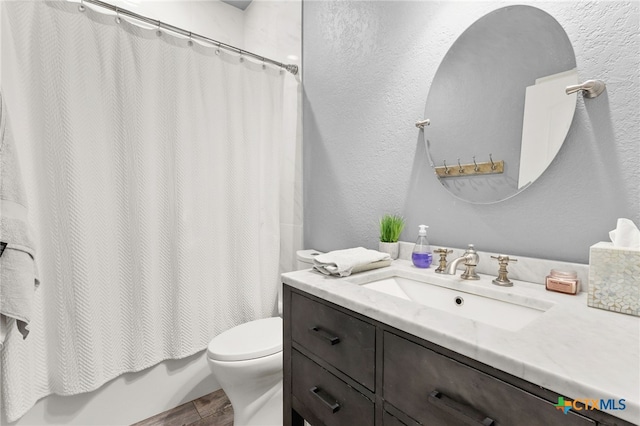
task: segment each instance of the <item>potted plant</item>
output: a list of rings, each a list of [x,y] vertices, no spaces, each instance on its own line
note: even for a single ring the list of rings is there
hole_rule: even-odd
[[[385,214],[380,220],[380,234],[379,251],[389,254],[393,260],[398,258],[399,248],[398,240],[405,224],[404,218],[398,215],[393,215]]]

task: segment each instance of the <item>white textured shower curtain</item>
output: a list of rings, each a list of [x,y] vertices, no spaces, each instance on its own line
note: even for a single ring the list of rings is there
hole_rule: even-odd
[[[3,2],[2,46],[3,90],[22,167],[23,178],[30,206],[29,219],[34,231],[41,284],[36,293],[34,320],[27,340],[12,330],[1,353],[3,407],[10,421],[22,416],[38,399],[52,393],[67,395],[89,391],[125,372],[142,370],[164,359],[185,357],[203,349],[214,335],[238,323],[275,314],[278,278],[280,147],[283,75],[276,69],[221,51],[150,29],[143,28],[88,9],[79,13],[77,4],[62,2]]]

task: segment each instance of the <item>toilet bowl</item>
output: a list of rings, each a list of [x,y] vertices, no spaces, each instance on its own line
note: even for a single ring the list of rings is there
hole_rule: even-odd
[[[282,358],[282,318],[274,317],[254,321],[242,324],[224,332],[214,338],[208,346],[208,362],[211,370],[229,399],[234,411],[234,425],[243,426],[281,426],[283,421],[282,394],[282,379],[283,375]]]
[[[283,325],[281,317],[273,317],[244,323],[226,331],[213,338],[208,347],[207,359],[211,370],[232,404],[234,412],[234,426],[281,426],[283,422],[283,390],[282,386],[283,372],[282,350],[283,342]],[[321,253],[314,250],[302,250],[297,252],[297,269],[306,269],[312,266],[314,257]],[[279,311],[281,315],[281,300],[278,300]]]

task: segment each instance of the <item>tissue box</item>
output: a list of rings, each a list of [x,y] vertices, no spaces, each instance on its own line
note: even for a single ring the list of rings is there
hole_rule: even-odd
[[[590,247],[589,275],[588,306],[636,316],[640,316],[640,250],[635,249],[614,247],[613,243],[607,242],[600,242]]]

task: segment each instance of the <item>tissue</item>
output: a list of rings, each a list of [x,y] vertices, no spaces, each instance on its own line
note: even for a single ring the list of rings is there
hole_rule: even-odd
[[[622,218],[618,220],[616,229],[610,232],[611,242],[600,242],[590,247],[589,272],[589,287],[587,305],[592,307],[631,315],[640,316],[640,232],[634,223],[628,219]]]
[[[616,229],[609,232],[609,236],[614,246],[617,247],[640,249],[640,231],[635,224],[631,220],[624,218],[618,218]]]

